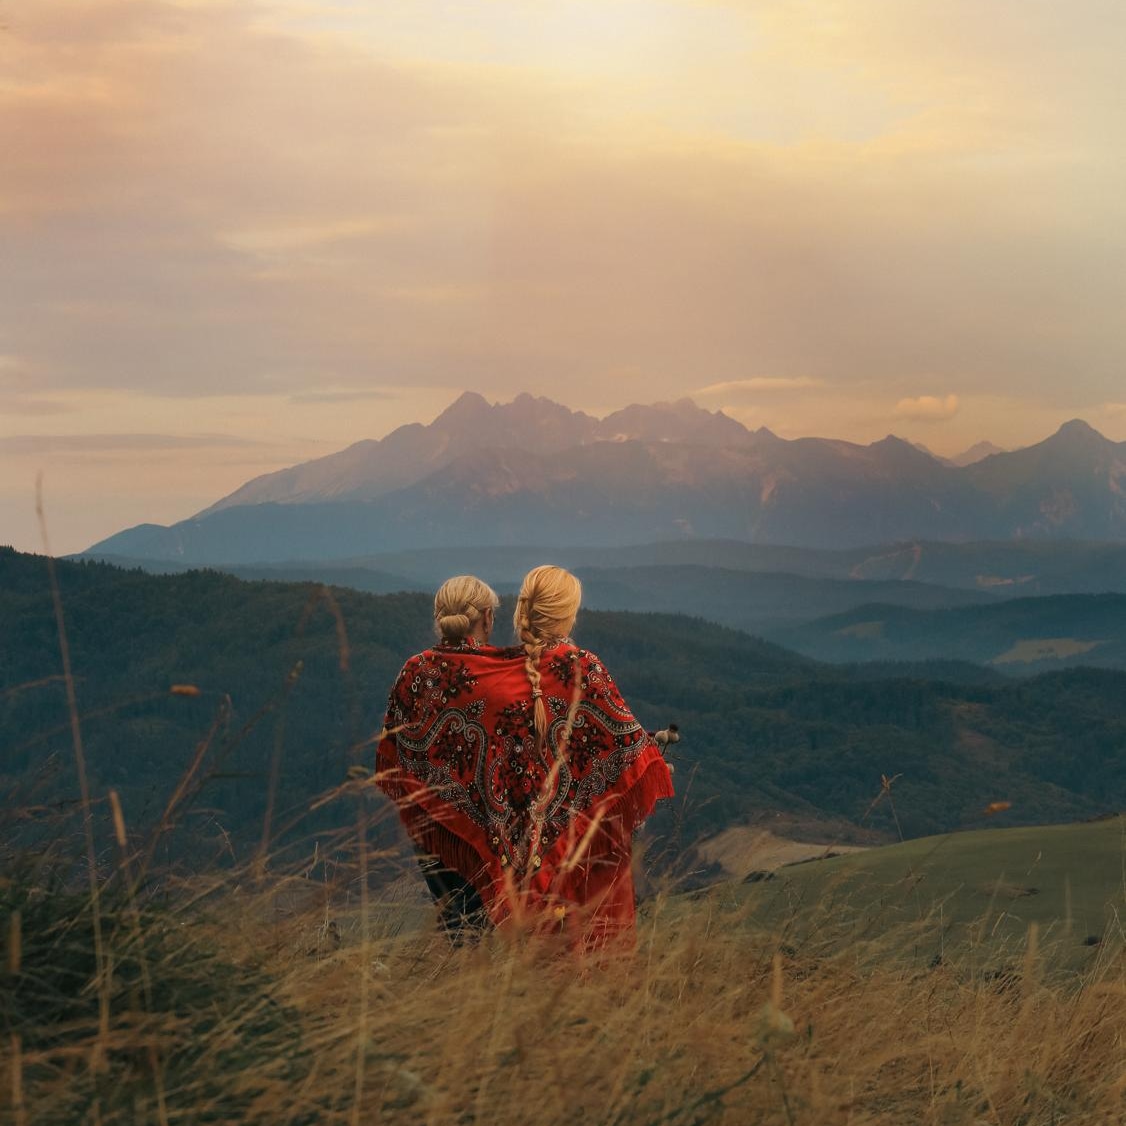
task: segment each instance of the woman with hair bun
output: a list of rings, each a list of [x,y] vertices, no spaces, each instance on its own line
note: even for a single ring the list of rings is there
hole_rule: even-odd
[[[457,654],[486,651],[500,599],[491,587],[475,576],[459,575],[448,579],[436,592],[433,605],[434,628],[439,644],[408,661],[398,679],[401,683],[409,668],[429,672],[428,681],[445,674]],[[457,943],[488,925],[488,917],[476,887],[462,872],[473,867],[457,849],[451,849],[438,823],[427,825],[421,811],[401,804],[400,813],[418,848],[419,864],[428,888],[439,908],[439,924],[452,941]],[[411,689],[422,683],[412,678]],[[381,744],[379,756],[382,761],[384,748]],[[392,725],[389,718],[384,730]]]
[[[393,688],[377,757],[377,782],[395,801],[416,845],[471,886],[490,921],[567,934],[578,947],[595,948],[634,928],[635,908],[631,868],[632,834],[661,798],[672,796],[671,776],[657,744],[636,721],[598,657],[569,640],[582,597],[579,579],[559,567],[542,565],[525,576],[514,612],[517,645],[499,649],[468,633],[409,659]]]
[[[441,643],[457,646],[464,643],[480,646],[487,642],[495,621],[495,612],[501,603],[494,590],[476,576],[462,575],[448,579],[435,594],[433,613],[436,633]]]

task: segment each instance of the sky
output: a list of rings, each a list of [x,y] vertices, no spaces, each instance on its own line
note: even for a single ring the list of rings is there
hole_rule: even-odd
[[[0,543],[42,550],[34,500],[40,475],[51,550],[70,553],[131,524],[182,520],[257,475],[434,417],[465,388],[504,401],[525,390],[601,415],[630,403],[684,398],[788,437],[814,434],[868,443],[892,432],[952,455],[984,438],[1009,448],[1037,441],[1074,416],[1126,441],[1126,180],[1126,5],[1114,0],[323,0],[0,0]]]

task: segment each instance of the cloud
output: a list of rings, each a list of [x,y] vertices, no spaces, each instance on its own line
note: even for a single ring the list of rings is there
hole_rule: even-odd
[[[971,1],[785,0],[767,4],[582,0],[555,6],[505,0],[478,4],[342,4],[279,0],[37,0],[9,18],[0,101],[1,348],[35,363],[36,389],[101,388],[168,396],[262,396],[276,426],[292,397],[398,385],[420,395],[442,385],[480,386],[495,396],[565,387],[573,406],[679,397],[688,371],[708,371],[709,394],[776,394],[832,387],[846,396],[865,380],[894,402],[903,372],[958,371],[949,391],[1114,398],[1126,359],[1121,318],[1126,189],[1118,50],[1126,12],[1098,0]],[[742,377],[750,369],[803,375]]]
[[[821,388],[826,386],[826,380],[807,377],[753,377],[748,379],[725,381],[711,384],[699,389],[698,393],[702,395],[711,394],[725,394],[744,391],[753,392],[795,391]]]
[[[364,240],[405,230],[409,227],[411,221],[403,217],[390,216],[348,219],[311,223],[298,218],[288,221],[280,220],[276,225],[265,227],[253,227],[219,233],[218,238],[236,250],[264,256],[276,256],[299,250],[353,240]]]
[[[81,454],[85,453],[130,452],[138,453],[168,450],[183,450],[256,447],[265,444],[256,440],[224,435],[189,435],[135,434],[89,434],[19,435],[0,437],[0,453],[19,455],[38,455],[60,453]]]
[[[301,404],[344,403],[371,400],[386,401],[398,397],[390,391],[374,389],[367,390],[342,390],[305,393],[290,396],[289,402],[296,405]]]
[[[0,390],[0,414],[32,416],[42,416],[72,413],[75,409],[66,403],[57,399],[7,393]]]
[[[949,394],[944,397],[928,396],[901,399],[895,406],[895,417],[908,420],[933,422],[949,420],[957,414],[960,406],[959,397],[955,394]]]

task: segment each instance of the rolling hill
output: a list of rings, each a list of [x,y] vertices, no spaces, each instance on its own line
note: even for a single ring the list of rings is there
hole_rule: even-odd
[[[1120,947],[1123,938],[1117,921],[1123,906],[1122,871],[1126,818],[1119,815],[1084,823],[971,831],[926,838],[778,869],[773,880],[721,889],[724,897],[746,903],[755,922],[777,926],[789,919],[790,941],[811,948],[831,945],[859,950],[890,932],[916,939],[900,943],[898,956],[928,967],[974,951],[986,970],[1019,973],[1030,924],[1039,926],[1041,949],[1051,951],[1056,966],[1074,971],[1092,966],[1105,939]]]
[[[584,603],[594,609],[652,610],[688,614],[755,633],[769,635],[791,624],[846,611],[873,601],[920,609],[993,603],[993,597],[981,592],[944,588],[911,581],[828,579],[782,573],[737,571],[718,567],[670,565],[606,569],[578,568],[584,589]]]
[[[987,605],[926,609],[884,604],[867,605],[791,628],[772,630],[772,638],[817,659],[840,662],[953,659],[987,664],[1010,674],[1024,674],[1072,666],[1126,668],[1126,594],[1091,594],[1023,598]]]

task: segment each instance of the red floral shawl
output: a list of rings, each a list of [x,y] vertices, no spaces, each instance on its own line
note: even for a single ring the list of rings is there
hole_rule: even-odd
[[[631,927],[634,920],[634,895],[630,870],[631,834],[660,798],[672,796],[671,776],[658,747],[633,716],[599,657],[564,641],[544,651],[540,659],[541,687],[550,733],[540,753],[534,746],[532,698],[523,649],[465,643],[440,645],[407,660],[391,692],[383,736],[377,752],[377,782],[396,802],[405,825],[416,844],[475,885],[494,923],[515,915],[583,928],[585,940]]]

